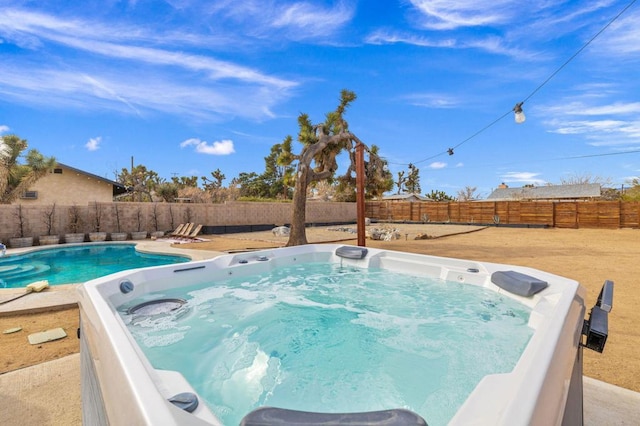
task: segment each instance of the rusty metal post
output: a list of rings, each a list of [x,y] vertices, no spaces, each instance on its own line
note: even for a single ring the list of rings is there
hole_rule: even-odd
[[[355,148],[356,152],[356,193],[357,215],[357,244],[362,247],[366,246],[365,229],[365,181],[364,158],[364,145],[361,143],[357,143]]]

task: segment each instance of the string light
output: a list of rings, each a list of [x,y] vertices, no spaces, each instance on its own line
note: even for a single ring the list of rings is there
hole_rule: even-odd
[[[521,124],[525,122],[526,118],[524,113],[522,109],[523,102],[519,102],[514,106],[513,110],[515,114],[515,122],[519,124]]]

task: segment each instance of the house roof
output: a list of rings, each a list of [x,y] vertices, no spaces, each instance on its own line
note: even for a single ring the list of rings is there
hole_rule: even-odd
[[[82,174],[103,182],[113,185],[113,194],[114,196],[126,193],[127,189],[124,185],[118,182],[110,180],[88,172],[83,170],[78,169],[63,163],[57,162],[57,166],[60,166],[70,170],[76,173]]]
[[[428,199],[418,194],[412,193],[406,193],[404,194],[395,194],[383,197],[383,200],[398,200],[405,201],[410,200],[427,201]]]
[[[520,200],[527,199],[531,200],[550,199],[574,199],[597,198],[601,196],[601,185],[596,183],[591,184],[555,185],[550,186],[511,188],[496,188],[487,198],[487,200],[497,201],[500,200]]]

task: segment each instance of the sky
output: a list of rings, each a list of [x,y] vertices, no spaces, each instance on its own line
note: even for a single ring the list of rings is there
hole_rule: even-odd
[[[619,188],[640,175],[640,19],[640,5],[634,1],[492,0],[400,0],[284,1],[262,0],[130,0],[39,1],[0,0],[0,135],[16,134],[29,142],[29,146],[68,165],[113,180],[120,169],[142,164],[168,181],[174,176],[208,176],[218,168],[226,177],[225,186],[242,172],[262,173],[271,147],[298,132],[297,117],[305,112],[315,124],[324,121],[326,113],[336,108],[342,88],[358,94],[346,114],[350,130],[368,145],[377,145],[395,179],[411,162],[419,168],[422,194],[440,190],[452,196],[470,186],[481,199],[502,183],[512,186],[557,184],[588,178]],[[520,101],[527,120],[517,125],[512,110]],[[346,157],[341,159],[338,173],[346,171]]]

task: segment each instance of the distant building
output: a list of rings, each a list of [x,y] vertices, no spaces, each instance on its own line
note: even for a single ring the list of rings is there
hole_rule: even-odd
[[[112,202],[115,196],[128,192],[125,186],[119,183],[58,162],[54,169],[36,182],[16,200],[11,204],[38,205],[47,205],[55,203],[62,205],[86,205],[92,202]]]
[[[596,183],[591,184],[554,185],[535,187],[510,188],[503,183],[488,196],[487,201],[587,201],[601,198],[602,194],[601,185]]]
[[[429,199],[425,197],[418,194],[410,193],[403,194],[396,194],[383,197],[382,201],[399,201],[410,202],[425,201],[429,201]]]

